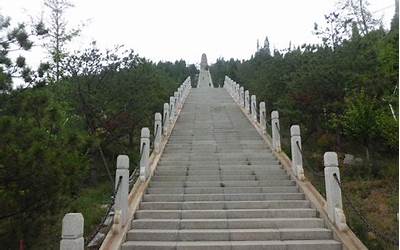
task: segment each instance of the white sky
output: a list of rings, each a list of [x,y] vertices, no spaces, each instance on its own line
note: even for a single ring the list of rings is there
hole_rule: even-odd
[[[117,44],[122,44],[143,56],[154,61],[174,61],[181,58],[190,63],[199,63],[202,52],[207,54],[209,63],[215,62],[217,57],[247,59],[255,52],[257,38],[262,45],[267,34],[272,48],[283,49],[288,47],[289,41],[294,45],[320,41],[312,32],[314,22],[324,23],[323,15],[332,10],[336,0],[249,0],[245,1],[227,0],[205,0],[201,1],[187,0],[115,0],[111,1],[99,0],[71,0],[76,6],[68,11],[68,20],[71,26],[77,25],[83,21],[90,20],[82,35],[76,39],[72,46],[75,49],[81,49],[88,46],[90,41],[95,40],[100,48],[110,48]],[[30,20],[28,16],[39,16],[43,7],[43,0],[0,0],[0,14],[12,17],[14,21]],[[387,28],[394,13],[394,0],[369,0],[370,4],[369,8],[377,18],[384,15],[384,23]],[[36,64],[41,59],[42,55],[37,49],[34,53],[33,63]]]

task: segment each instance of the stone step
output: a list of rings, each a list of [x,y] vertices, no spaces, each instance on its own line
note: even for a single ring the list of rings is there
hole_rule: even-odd
[[[244,147],[244,148],[240,146],[236,147],[224,147],[216,146],[200,147],[196,147],[194,148],[190,146],[183,147],[177,148],[171,146],[173,145],[171,145],[166,148],[165,148],[164,152],[166,155],[170,153],[191,153],[198,152],[203,154],[208,153],[212,154],[215,153],[243,153],[262,152],[268,154],[272,153],[272,151],[268,148],[264,146],[265,147]]]
[[[167,160],[161,159],[158,164],[165,165],[176,166],[197,165],[211,165],[215,164],[222,165],[258,165],[273,164],[277,165],[278,163],[279,162],[275,159],[252,159],[246,160],[245,158],[237,159],[204,159],[182,160]]]
[[[281,228],[320,228],[324,227],[324,221],[320,218],[245,218],[243,219],[136,219],[132,221],[132,230],[137,228],[142,229],[185,229],[240,229]]]
[[[265,175],[269,175],[286,174],[284,170],[278,167],[268,169],[264,169],[258,170],[259,169],[252,170],[251,168],[247,169],[244,166],[243,168],[231,170],[227,169],[210,169],[206,170],[198,169],[193,170],[193,169],[184,168],[173,170],[162,168],[157,168],[155,172],[155,176],[168,176],[191,175],[195,175],[199,176],[220,174],[221,175],[261,175],[261,176]]]
[[[141,229],[130,230],[127,235],[127,240],[130,241],[254,241],[277,240],[281,241],[284,240],[314,240],[331,239],[332,235],[332,231],[325,228],[312,228],[302,229],[290,228],[288,229],[210,229],[198,229],[194,230],[190,229],[182,230],[163,230]]]
[[[135,218],[140,219],[225,219],[248,218],[307,218],[316,217],[316,210],[309,208],[297,208],[295,209],[240,209],[218,210],[140,210],[135,213]]]
[[[202,136],[177,136],[173,134],[170,138],[169,144],[182,145],[197,143],[204,142],[203,144],[210,144],[211,142],[224,144],[228,145],[247,144],[252,144],[263,145],[263,141],[257,132],[254,133],[253,136],[250,136],[245,133],[242,133],[237,135],[232,137],[229,134],[225,136],[221,136],[220,138],[214,138],[212,131],[208,135]],[[242,131],[238,130],[239,134]]]
[[[249,165],[245,164],[239,165],[226,165],[215,163],[211,164],[191,164],[178,166],[174,165],[163,165],[161,164],[157,166],[157,170],[167,170],[174,171],[172,170],[178,171],[182,170],[195,171],[214,171],[218,170],[225,171],[248,170],[259,171],[257,170],[264,171],[274,170],[281,169],[282,171],[281,165],[277,164],[267,164],[261,165],[255,164]]]
[[[164,176],[156,175],[152,177],[152,181],[166,181],[164,182],[170,181],[174,182],[181,181],[237,181],[235,180],[241,181],[254,180],[252,181],[261,180],[267,180],[271,179],[278,180],[288,180],[289,176],[283,173],[282,174],[268,175],[200,175],[168,176]]]
[[[229,145],[220,143],[209,144],[205,145],[201,144],[181,145],[180,146],[173,144],[167,144],[164,151],[166,154],[173,153],[197,153],[201,154],[208,153],[232,153],[236,152],[243,153],[263,153],[272,154],[272,150],[263,144],[255,145],[244,145],[237,143],[233,145]]]
[[[238,152],[232,153],[195,153],[197,152],[189,153],[185,153],[179,152],[177,153],[171,153],[165,154],[162,156],[162,160],[201,160],[205,159],[210,160],[222,160],[233,159],[231,160],[238,159],[257,159],[276,160],[276,158],[270,153],[263,152],[255,154],[253,153]]]
[[[298,188],[295,186],[280,186],[278,187],[200,187],[188,188],[190,187],[185,188],[181,187],[175,188],[148,188],[147,191],[148,194],[207,194],[219,194],[226,193],[224,194],[239,193],[294,193],[298,192]]]
[[[279,186],[291,186],[295,185],[295,181],[291,180],[262,180],[260,181],[222,181],[224,182],[216,181],[193,181],[171,182],[162,182],[158,181],[158,182],[151,181],[149,185],[150,188],[157,187],[256,187]]]
[[[310,202],[306,200],[272,200],[268,201],[207,201],[185,202],[140,202],[140,209],[145,210],[205,210],[238,209],[266,209],[305,208],[310,208]]]
[[[210,250],[323,250],[341,250],[341,244],[334,240],[287,240],[279,241],[275,240],[267,241],[262,241],[183,241],[179,242],[171,241],[129,241],[123,244],[121,250],[163,250],[201,250],[205,249]]]
[[[259,193],[255,194],[251,193],[244,193],[242,194],[238,193],[236,194],[145,194],[143,197],[143,201],[147,202],[148,201],[174,201],[172,202],[181,201],[238,201],[271,200],[300,200],[305,198],[303,193]]]
[[[254,151],[245,152],[241,151],[237,153],[230,153],[216,152],[211,154],[212,156],[224,158],[235,157],[235,158],[242,157],[268,157],[272,158],[275,157],[272,153],[272,151],[266,150],[252,150]],[[176,152],[172,152],[168,154],[163,155],[163,157],[175,157],[179,158],[184,157],[206,157],[209,152],[210,151],[202,152],[194,151],[189,153],[185,152],[182,152],[177,150]],[[208,144],[204,146],[209,146],[209,144]]]

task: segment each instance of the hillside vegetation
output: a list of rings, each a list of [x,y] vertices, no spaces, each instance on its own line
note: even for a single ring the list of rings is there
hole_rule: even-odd
[[[316,25],[315,34],[322,37],[323,45],[306,44],[281,51],[270,51],[269,44],[267,39],[264,47],[260,49],[249,60],[219,59],[210,68],[215,85],[223,84],[225,74],[257,96],[257,101],[265,101],[267,113],[278,109],[280,116],[282,141],[285,152],[290,155],[289,127],[294,124],[299,124],[301,129],[307,176],[323,194],[325,185],[320,175],[323,171],[322,160],[323,152],[334,151],[339,152],[341,173],[344,187],[344,192],[374,227],[388,238],[383,238],[365,225],[351,208],[345,204],[349,224],[370,249],[395,248],[389,239],[398,240],[398,128],[398,73],[398,46],[398,8],[389,31],[371,24],[366,30],[355,22],[349,22],[342,18],[346,10],[345,8],[325,16],[328,28],[322,30]],[[344,25],[350,26],[349,31],[344,29]]]
[[[29,68],[21,57],[15,61],[8,56],[10,45],[28,44],[26,50],[30,49],[30,42],[23,26],[12,28],[2,17],[0,25],[7,35],[2,41],[9,40],[8,44],[3,43],[2,61],[7,67],[0,68],[0,238],[1,249],[17,249],[20,243],[28,249],[58,249],[62,218],[66,212],[82,212],[85,219],[85,237],[91,234],[105,212],[105,205],[111,202],[116,159],[119,154],[129,154],[131,171],[137,166],[139,149],[140,131],[142,127],[152,127],[155,112],[162,112],[163,105],[187,76],[196,74],[196,68],[187,66],[185,61],[154,63],[120,47],[105,51],[99,50],[94,43],[84,50],[64,55],[60,63],[61,74],[57,80],[51,69],[53,64],[41,65],[37,71]],[[28,87],[12,88],[14,78],[20,71]]]

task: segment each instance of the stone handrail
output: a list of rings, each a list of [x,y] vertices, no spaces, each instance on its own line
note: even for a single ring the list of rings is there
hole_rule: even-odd
[[[189,76],[186,79],[170,99],[170,103],[164,103],[163,118],[160,113],[155,113],[155,119],[154,130],[155,134],[154,139],[154,149],[150,154],[150,130],[147,128],[142,128],[141,134],[140,153],[140,174],[129,193],[129,158],[125,155],[119,155],[117,159],[116,179],[122,180],[115,196],[114,213],[113,225],[101,245],[100,249],[119,249],[123,242],[126,234],[130,228],[131,221],[147,186],[161,156],[177,120],[187,96],[189,95],[191,88],[191,81]],[[60,242],[60,250],[84,250],[83,228],[84,224],[84,219],[81,213],[69,213],[64,216],[62,227],[62,238]]]
[[[306,197],[319,212],[329,228],[333,231],[335,239],[343,243],[343,249],[353,250],[354,249],[367,249],[366,247],[346,224],[346,219],[342,207],[341,189],[335,178],[340,178],[338,165],[337,154],[333,152],[327,152],[324,156],[326,195],[327,201],[304,176],[301,149],[300,127],[296,125],[291,126],[291,142],[292,160],[281,150],[280,139],[279,115],[278,111],[272,111],[271,116],[271,123],[272,137],[266,132],[265,119],[265,103],[260,104],[259,113],[260,121],[254,118],[254,113],[250,113],[249,90],[245,90],[244,99],[244,105],[239,98],[244,88],[227,76],[225,76],[224,87],[239,106],[241,110],[253,125],[269,147],[271,148],[273,153],[283,167],[291,177],[295,181]]]

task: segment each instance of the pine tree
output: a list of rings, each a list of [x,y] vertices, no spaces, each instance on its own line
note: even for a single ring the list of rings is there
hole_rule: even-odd
[[[63,70],[62,63],[63,59],[67,56],[66,46],[74,37],[78,36],[80,32],[79,28],[68,29],[67,27],[68,23],[65,16],[67,10],[75,6],[67,0],[45,0],[45,6],[50,10],[49,19],[47,23],[46,22],[48,32],[47,41],[45,44],[45,46],[51,56],[52,64],[51,69],[54,80],[58,82],[63,75]]]

